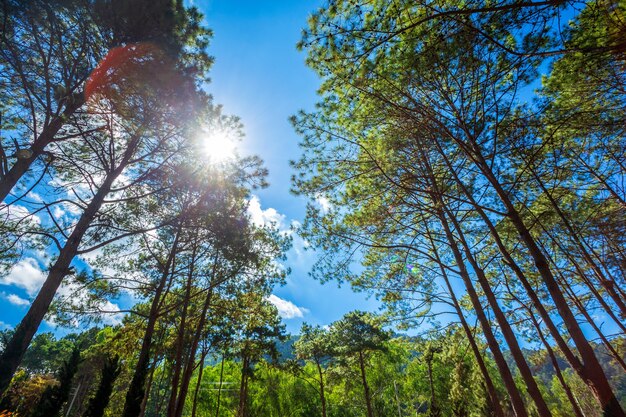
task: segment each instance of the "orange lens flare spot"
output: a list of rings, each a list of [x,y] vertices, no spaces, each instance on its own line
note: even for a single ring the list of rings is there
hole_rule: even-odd
[[[126,84],[141,77],[144,70],[147,65],[152,65],[161,53],[158,47],[149,43],[137,43],[118,47],[111,49],[105,57],[91,73],[86,83],[85,90],[85,99],[88,100],[95,96],[103,96],[109,99],[119,94]]]

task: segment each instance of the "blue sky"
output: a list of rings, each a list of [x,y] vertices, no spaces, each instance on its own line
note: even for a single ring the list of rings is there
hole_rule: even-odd
[[[240,147],[242,154],[258,154],[268,167],[270,187],[255,193],[266,217],[280,218],[284,226],[288,227],[293,221],[302,222],[306,200],[289,193],[292,171],[289,165],[289,159],[297,159],[300,153],[298,146],[299,139],[287,119],[301,109],[312,110],[316,100],[316,91],[320,82],[316,74],[304,65],[305,54],[295,49],[302,29],[306,24],[308,15],[318,7],[320,2],[287,0],[253,1],[196,0],[194,4],[205,14],[208,25],[215,33],[209,52],[215,57],[215,64],[211,72],[212,83],[207,87],[217,103],[223,104],[225,113],[238,115],[244,124],[246,136]],[[349,286],[338,287],[334,282],[323,285],[307,276],[316,255],[311,251],[302,251],[302,241],[296,237],[293,249],[289,252],[287,265],[293,270],[285,286],[276,288],[274,294],[282,300],[292,303],[301,310],[302,317],[284,318],[289,332],[297,332],[303,321],[324,325],[332,322],[353,309],[376,310],[379,304],[362,293],[353,293]]]
[[[288,161],[299,157],[298,138],[287,119],[301,109],[312,109],[316,100],[316,90],[320,81],[304,64],[305,54],[295,49],[302,29],[306,24],[308,15],[319,5],[313,1],[254,1],[194,0],[194,4],[205,14],[207,25],[215,31],[209,52],[216,58],[211,74],[212,82],[206,87],[217,103],[223,104],[225,113],[240,116],[246,136],[239,147],[241,155],[255,154],[261,156],[269,170],[270,188],[256,191],[251,201],[251,214],[259,221],[277,221],[285,231],[296,222],[302,222],[305,209],[305,200],[289,193],[292,172]],[[347,285],[340,288],[333,282],[322,285],[307,275],[317,255],[312,251],[304,251],[305,241],[294,235],[294,248],[289,252],[286,264],[293,270],[284,286],[276,288],[270,300],[279,308],[289,332],[297,333],[303,321],[324,325],[338,319],[347,312],[355,309],[376,310],[380,304],[362,293],[354,293]],[[10,273],[0,279],[0,328],[13,327],[19,323],[46,276],[46,251],[29,251]],[[70,330],[57,328],[45,321],[39,330],[64,333]],[[128,307],[132,299],[127,296],[113,301],[122,308]],[[119,315],[104,320],[109,323],[119,322]],[[12,210],[26,210],[21,206],[15,205]],[[112,311],[118,307],[110,304]]]

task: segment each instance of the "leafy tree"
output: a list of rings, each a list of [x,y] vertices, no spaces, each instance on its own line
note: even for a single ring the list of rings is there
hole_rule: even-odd
[[[301,360],[311,360],[315,365],[317,369],[319,387],[319,391],[323,417],[327,416],[327,408],[324,390],[324,367],[332,358],[333,352],[329,336],[329,332],[318,326],[312,326],[305,323],[301,326],[300,336],[294,345],[296,357]]]
[[[58,378],[59,383],[46,389],[43,393],[37,405],[30,415],[33,417],[42,417],[46,416],[55,417],[60,415],[63,407],[69,397],[73,379],[78,369],[80,358],[80,350],[76,346],[72,351],[70,356],[59,371]]]
[[[74,343],[67,338],[57,340],[52,333],[48,332],[36,335],[31,344],[22,361],[21,366],[31,373],[50,373],[60,369],[66,357],[68,357],[74,349]]]
[[[67,122],[85,103],[82,87],[97,62],[106,54],[106,41],[93,23],[89,10],[82,1],[35,1],[26,3],[18,1],[4,0],[2,4],[1,19],[3,23],[0,62],[3,68],[2,81],[2,96],[9,100],[10,105],[3,111],[2,126],[9,135],[2,138],[0,145],[0,200],[4,201],[14,187],[35,162],[43,166],[43,173],[35,182],[40,180],[53,163],[52,155],[45,149],[55,140],[69,139],[74,133],[63,129]]]
[[[102,417],[109,402],[115,381],[121,370],[120,367],[120,359],[118,355],[114,357],[110,357],[105,360],[101,373],[101,378],[96,393],[90,400],[86,410],[83,414],[84,417]]]
[[[370,313],[359,311],[355,311],[345,315],[342,319],[332,324],[331,329],[331,339],[334,346],[334,350],[338,356],[342,356],[346,358],[352,358],[356,357],[359,365],[368,417],[374,417],[370,389],[367,381],[366,370],[367,357],[370,353],[376,351],[381,351],[385,349],[384,343],[390,338],[389,333],[382,328],[382,324],[380,319]]]
[[[237,417],[248,417],[248,403],[249,383],[254,374],[254,364],[266,356],[273,360],[277,360],[276,342],[284,338],[284,328],[275,306],[263,299],[263,293],[257,291],[247,292],[239,296],[237,300],[239,318],[234,348],[241,361],[241,374],[239,386],[239,403],[237,409]]]
[[[95,1],[71,0],[21,2],[10,0],[3,0],[0,18],[3,22],[1,63],[3,68],[3,95],[11,103],[1,121],[15,133],[14,138],[4,138],[0,146],[0,200],[4,201],[14,187],[33,165],[47,155],[42,162],[44,174],[53,164],[55,157],[60,156],[51,145],[75,137],[78,133],[67,125],[71,118],[76,116],[90,98],[86,84],[93,84],[99,61],[113,58],[113,51],[123,48],[131,54],[139,43],[148,43],[165,52],[170,59],[178,60],[181,67],[203,80],[212,61],[205,51],[211,33],[201,25],[201,16],[195,8],[186,8],[172,0],[164,0],[157,3],[142,0],[124,1],[99,0]]]
[[[181,150],[198,113],[195,106],[204,104],[202,111],[208,110],[206,96],[195,91],[195,83],[202,72],[192,71],[202,59],[193,60],[194,53],[205,56],[204,52],[192,47],[205,45],[201,40],[190,46],[181,57],[167,55],[158,48],[143,44],[126,45],[120,50],[111,51],[89,80],[90,107],[88,112],[71,119],[73,133],[71,140],[54,142],[61,164],[57,168],[57,180],[65,185],[58,190],[47,191],[57,200],[43,202],[40,210],[50,213],[53,207],[69,205],[81,214],[59,221],[52,219],[51,229],[40,233],[59,251],[50,268],[46,281],[3,353],[0,374],[0,392],[5,390],[35,332],[48,310],[60,285],[71,272],[71,265],[77,255],[98,249],[112,242],[145,230],[145,223],[132,225],[139,228],[130,230],[123,226],[124,212],[137,200],[141,198],[150,182],[163,165]],[[183,36],[204,36],[206,33],[197,28],[196,13],[190,12],[191,23],[195,30]],[[83,184],[72,191],[66,192],[71,184]]]

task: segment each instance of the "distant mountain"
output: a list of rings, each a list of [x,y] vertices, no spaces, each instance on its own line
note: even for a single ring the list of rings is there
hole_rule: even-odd
[[[283,362],[288,360],[295,359],[294,349],[293,347],[295,342],[299,339],[300,335],[289,335],[285,341],[281,341],[277,342],[277,349],[279,356],[279,362]]]

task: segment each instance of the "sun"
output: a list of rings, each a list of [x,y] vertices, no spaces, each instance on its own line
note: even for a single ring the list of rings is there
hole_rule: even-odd
[[[236,152],[236,144],[231,132],[223,130],[217,130],[203,137],[202,142],[202,148],[207,157],[213,162],[224,162],[234,157]]]

